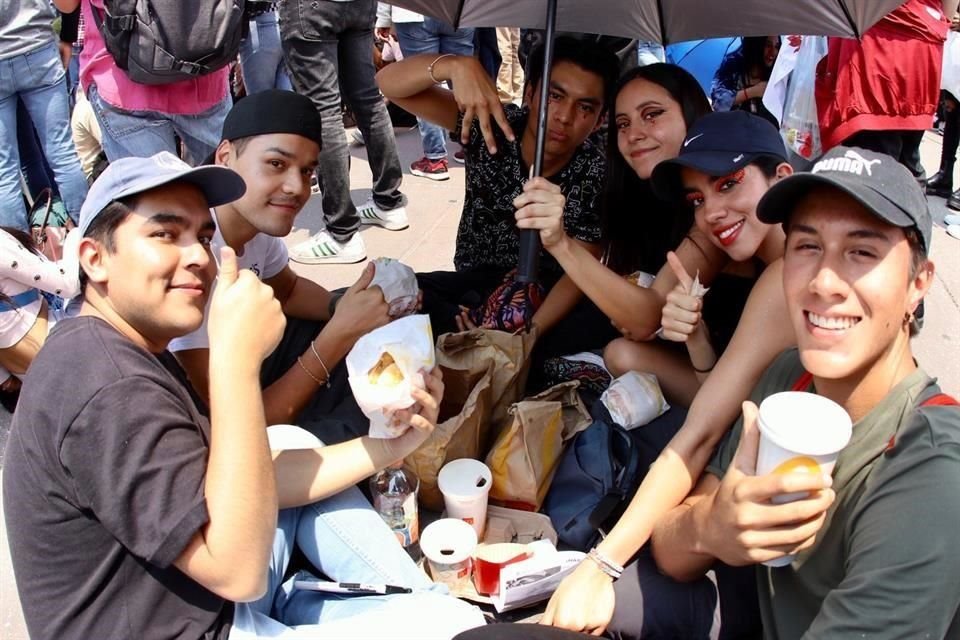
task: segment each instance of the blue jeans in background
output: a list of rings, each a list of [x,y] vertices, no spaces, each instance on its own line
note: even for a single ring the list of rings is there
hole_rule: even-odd
[[[171,114],[149,111],[127,111],[111,105],[100,97],[95,85],[89,85],[87,96],[101,128],[103,150],[111,162],[124,157],[148,157],[165,150],[178,156],[175,134],[182,140],[189,154],[189,161],[194,165],[202,163],[216,148],[220,141],[224,119],[232,106],[232,99],[229,93],[218,103],[206,111],[193,115]]]
[[[406,57],[428,53],[473,56],[474,29],[470,28],[453,29],[450,25],[426,16],[422,22],[394,23],[402,54]],[[445,159],[447,155],[446,140],[447,132],[441,127],[418,117],[417,121],[421,137],[424,156],[430,160]]]
[[[26,229],[26,210],[20,183],[20,160],[17,129],[18,98],[22,101],[39,136],[45,157],[54,174],[58,188],[70,216],[76,221],[87,192],[87,184],[71,135],[69,106],[65,73],[56,43],[51,35],[50,43],[12,58],[0,60],[0,225]]]
[[[285,66],[279,28],[278,15],[275,10],[257,15],[251,22],[249,35],[241,42],[239,55],[245,89],[247,95],[270,89],[292,90],[292,86]]]

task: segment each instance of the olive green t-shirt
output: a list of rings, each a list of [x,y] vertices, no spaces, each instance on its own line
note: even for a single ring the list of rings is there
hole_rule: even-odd
[[[898,384],[870,413],[854,425],[852,440],[840,454],[833,475],[836,498],[813,547],[799,554],[791,565],[780,568],[758,567],[758,581],[765,638],[776,640],[838,638],[960,638],[960,408],[953,406],[918,406],[921,401],[940,392],[934,380],[918,369]],[[773,393],[792,389],[804,371],[796,348],[782,353],[761,378],[750,399],[757,403]],[[722,478],[734,455],[742,428],[742,419],[723,441],[707,471]]]

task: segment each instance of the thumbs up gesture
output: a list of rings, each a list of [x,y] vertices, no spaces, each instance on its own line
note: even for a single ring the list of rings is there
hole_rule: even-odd
[[[250,358],[249,364],[258,368],[263,359],[275,349],[281,338],[285,327],[285,319],[280,304],[274,296],[272,288],[260,281],[252,271],[238,268],[236,255],[231,247],[223,247],[220,252],[220,264],[217,280],[208,311],[209,316],[207,328],[211,352],[221,350]]]
[[[743,402],[743,427],[737,451],[716,492],[710,497],[709,520],[703,527],[704,545],[711,555],[732,566],[760,563],[796,553],[813,545],[836,494],[830,489],[831,477],[815,474],[774,474],[754,476],[760,437],[757,422],[758,409],[753,402]],[[773,504],[769,500],[777,495],[794,492],[810,492],[806,498],[783,504]]]
[[[704,329],[702,322],[702,309],[703,301],[701,296],[692,293],[694,279],[688,274],[683,265],[675,253],[669,252],[667,256],[668,264],[679,281],[667,296],[665,305],[662,311],[662,338],[677,342],[687,342],[694,334],[703,333]]]

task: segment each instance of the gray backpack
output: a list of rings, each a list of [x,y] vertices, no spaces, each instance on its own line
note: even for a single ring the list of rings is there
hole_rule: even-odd
[[[236,59],[243,34],[245,0],[192,0],[186,3],[179,0],[104,0],[104,11],[92,6],[93,16],[107,48],[119,67],[135,82],[150,85],[166,84],[194,78],[214,72]]]

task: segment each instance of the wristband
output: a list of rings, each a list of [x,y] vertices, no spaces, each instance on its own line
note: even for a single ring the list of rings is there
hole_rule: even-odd
[[[691,366],[694,371],[701,374],[710,373],[714,368],[716,364],[716,360],[714,363],[707,368],[703,369],[698,368],[696,365],[691,362]]]

